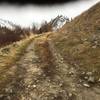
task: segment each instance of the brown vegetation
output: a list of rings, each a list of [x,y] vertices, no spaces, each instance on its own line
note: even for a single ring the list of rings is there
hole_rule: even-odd
[[[50,38],[52,38],[52,42],[60,53],[62,54],[66,62],[73,66],[78,67],[80,74],[84,71],[87,72],[92,72],[95,77],[96,83],[99,79],[100,75],[100,42],[100,2],[85,12],[81,14],[81,15],[77,17],[69,23],[68,23],[57,33],[52,34]]]
[[[24,52],[24,50],[27,46],[33,39],[33,37],[29,37],[31,38],[24,39],[20,41],[12,43],[12,44],[5,46],[1,48],[0,49],[0,73],[1,73],[3,69],[3,73],[5,69],[6,71],[6,67],[8,69],[11,65],[15,63],[15,61],[17,61],[21,56]]]
[[[1,27],[0,25],[0,47],[5,45],[10,44],[14,42],[18,41],[25,38],[30,35],[29,33],[29,29],[23,29],[19,26],[17,26],[13,29],[10,29],[6,27]]]
[[[50,78],[53,79],[53,76],[55,72],[55,64],[53,62],[54,58],[53,60],[53,56],[50,50],[48,42],[46,39],[48,37],[44,37],[37,39],[35,46],[35,50],[36,54],[40,57],[42,65],[42,69],[45,75]]]

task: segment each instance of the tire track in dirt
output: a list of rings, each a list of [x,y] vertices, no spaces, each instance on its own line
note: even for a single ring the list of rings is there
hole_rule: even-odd
[[[7,73],[4,73],[8,75],[8,79],[6,83],[5,83],[3,87],[1,85],[0,88],[0,99],[3,100],[22,100],[25,96],[27,99],[27,97],[26,93],[27,95],[29,91],[26,90],[31,86],[33,86],[33,88],[35,87],[34,82],[35,81],[31,79],[35,78],[33,77],[36,72],[37,75],[39,71],[39,73],[41,72],[37,66],[38,66],[37,62],[39,61],[37,56],[34,53],[34,41],[30,44],[29,45],[26,50],[24,56],[22,56],[22,57],[17,63],[16,61],[16,65],[12,67],[11,68]],[[13,69],[14,67],[14,71]],[[10,81],[9,79],[10,77]],[[13,74],[10,74],[11,73]]]

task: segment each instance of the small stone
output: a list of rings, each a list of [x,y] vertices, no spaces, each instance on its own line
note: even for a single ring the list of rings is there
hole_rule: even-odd
[[[48,82],[52,81],[50,80],[49,78]]]
[[[94,49],[96,48],[96,45],[91,47]]]
[[[79,82],[81,83],[82,81],[80,78]]]
[[[60,59],[63,60],[63,58]]]
[[[72,97],[72,93],[67,94],[70,96],[68,97]]]
[[[9,91],[11,94],[13,92],[11,88]]]
[[[85,41],[87,41],[86,37],[84,40]]]
[[[36,80],[37,84],[39,81],[40,80]]]
[[[60,87],[64,85],[62,84],[61,82],[59,85]]]
[[[9,92],[9,89],[7,88],[6,87],[5,92]]]
[[[30,88],[30,85],[29,85],[26,87]]]
[[[43,77],[46,77],[45,73],[44,75],[43,73]]]
[[[36,85],[33,85],[33,88],[36,88]]]
[[[80,74],[84,75],[87,73],[83,72]]]
[[[87,80],[89,78],[86,76],[83,78]]]
[[[98,41],[93,42],[96,44],[98,44]]]
[[[43,88],[42,91],[43,92],[46,90]]]
[[[99,77],[98,82],[100,82],[100,78]]]
[[[73,74],[72,70],[70,73],[69,71],[69,75],[73,75]]]
[[[88,82],[94,83],[95,82],[95,78],[92,76],[90,76],[88,80]]]
[[[49,87],[52,88],[51,84]]]
[[[71,90],[74,92],[77,90],[74,88]]]
[[[75,66],[78,66],[76,65],[78,64],[74,63]]]
[[[89,88],[90,86],[91,85],[85,83],[82,85]]]
[[[86,74],[89,76],[93,75],[92,74],[92,72],[87,72]]]

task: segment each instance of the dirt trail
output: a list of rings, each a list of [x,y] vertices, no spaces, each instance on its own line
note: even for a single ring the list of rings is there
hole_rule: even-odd
[[[37,62],[39,61],[37,57],[34,53],[34,40],[27,48],[24,55],[23,56],[17,63],[16,61],[16,65],[11,67],[5,74],[5,75],[7,78],[8,79],[4,82],[0,81],[3,84],[0,87],[0,100],[21,100],[24,96],[24,94],[26,98],[27,95],[25,94],[29,94],[26,92],[30,92],[26,90],[29,89],[30,85],[33,86],[33,89],[35,85],[34,84],[34,76],[35,72],[37,74],[41,73],[40,68],[39,70]]]
[[[0,100],[99,100],[100,96],[99,90],[98,88],[94,88],[90,89],[89,88],[85,88],[77,83],[76,74],[77,76],[77,71],[73,66],[71,67],[70,68],[68,64],[66,64],[62,57],[55,48],[51,41],[46,38],[44,39],[39,38],[32,41],[26,49],[24,54],[19,61],[16,62],[16,65],[11,67],[4,75],[4,77],[7,77],[7,80],[5,81],[0,80],[0,89]]]

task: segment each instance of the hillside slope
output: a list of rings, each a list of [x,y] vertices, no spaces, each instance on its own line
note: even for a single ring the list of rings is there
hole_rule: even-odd
[[[98,83],[99,80],[100,82],[100,2],[99,2],[91,8],[77,17],[69,23],[68,23],[57,33],[55,33],[49,36],[49,37],[54,45],[55,45],[55,47],[61,54],[64,58],[65,61],[72,66],[73,66],[77,69],[78,73],[77,77],[82,78],[83,81],[89,81],[89,76],[87,76],[88,71],[90,74],[91,72],[92,80],[93,82]],[[83,72],[84,74],[84,75],[82,74]]]
[[[91,83],[91,85],[84,82],[83,84],[78,82],[83,82],[82,80],[77,77],[77,72],[78,74],[76,67],[67,63],[57,49],[48,36],[49,36],[53,33],[47,33],[36,37],[28,46],[25,51],[24,55],[22,55],[21,59],[20,59],[16,62],[14,66],[11,66],[9,70],[7,70],[3,73],[4,74],[0,73],[3,79],[4,80],[0,80],[0,99],[3,100],[99,100],[100,96],[100,90],[99,85],[93,86]]]
[[[83,32],[87,33],[85,34],[91,33],[89,34],[93,33],[96,34],[94,33],[99,33],[100,31],[100,25],[99,27],[100,23],[100,2],[98,3],[91,8],[86,11],[80,15],[78,16],[73,20],[72,21],[69,25],[65,25],[62,29],[62,31],[66,30],[66,29],[71,32],[77,33],[82,31]]]

